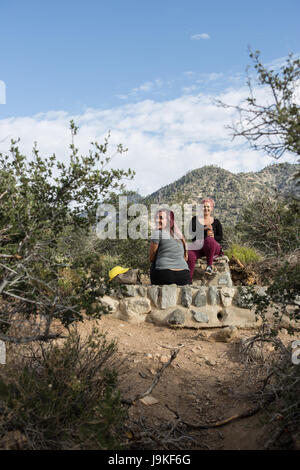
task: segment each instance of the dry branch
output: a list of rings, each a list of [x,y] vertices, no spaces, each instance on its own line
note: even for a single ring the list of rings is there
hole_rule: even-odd
[[[150,386],[144,393],[138,394],[131,400],[122,399],[122,403],[131,406],[138,400],[147,396],[148,394],[149,396],[159,381],[164,371],[173,361],[176,357],[180,349],[181,348],[179,348],[172,351],[169,361],[162,366],[156,374],[152,383]]]

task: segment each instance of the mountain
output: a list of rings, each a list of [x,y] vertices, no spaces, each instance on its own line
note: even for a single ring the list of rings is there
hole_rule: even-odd
[[[299,187],[296,186],[295,174],[300,171],[300,164],[279,163],[270,165],[260,171],[234,174],[226,170],[213,165],[205,166],[191,171],[176,181],[164,187],[146,197],[147,202],[152,204],[157,203],[173,204],[182,202],[192,204],[199,204],[204,196],[208,196],[213,198],[216,204],[214,213],[216,217],[221,219],[223,223],[228,224],[235,223],[238,219],[239,212],[244,205],[257,198],[262,197],[268,193],[275,196],[277,192],[283,195],[293,195],[299,198]]]

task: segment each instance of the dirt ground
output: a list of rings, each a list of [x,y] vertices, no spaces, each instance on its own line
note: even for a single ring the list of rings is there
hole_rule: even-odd
[[[195,429],[185,424],[203,424],[214,423],[254,409],[258,404],[248,397],[258,384],[256,380],[249,380],[250,374],[260,374],[260,366],[243,363],[239,349],[241,339],[253,336],[255,330],[239,330],[236,340],[229,343],[208,341],[197,329],[159,327],[149,323],[131,324],[104,315],[98,323],[101,331],[106,333],[108,339],[116,339],[118,347],[117,357],[120,364],[120,389],[125,400],[132,400],[139,394],[147,391],[159,369],[169,361],[173,349],[180,348],[177,356],[164,370],[157,384],[150,394],[151,404],[146,404],[149,398],[137,400],[129,408],[129,417],[124,443],[132,449],[144,450],[148,449],[247,450],[264,450],[270,438],[270,429],[264,412],[260,411],[251,416],[235,420],[225,425],[209,429]],[[94,322],[87,321],[79,327],[80,334],[85,335],[92,329]],[[281,332],[280,337],[285,344],[300,338],[299,333],[292,337]],[[266,364],[268,355],[273,354],[272,347],[265,351]]]

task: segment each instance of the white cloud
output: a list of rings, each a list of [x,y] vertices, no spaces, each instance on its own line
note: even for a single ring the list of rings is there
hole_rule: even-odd
[[[198,33],[193,35],[192,35],[189,37],[193,40],[197,40],[204,39],[206,40],[211,38],[210,37],[209,34],[205,33]]]
[[[233,88],[217,95],[207,95],[203,93],[184,95],[172,100],[162,101],[146,100],[135,103],[129,103],[112,109],[100,110],[90,108],[75,116],[63,111],[53,111],[26,117],[16,117],[0,120],[0,151],[9,150],[9,140],[6,136],[21,137],[20,148],[22,153],[30,155],[34,141],[37,141],[41,156],[50,156],[54,151],[59,159],[66,161],[68,157],[70,140],[69,122],[72,118],[80,128],[75,143],[81,154],[87,154],[92,141],[96,140],[101,143],[109,130],[111,131],[112,154],[116,149],[116,144],[121,143],[130,150],[123,155],[115,157],[112,162],[113,168],[133,168],[136,172],[135,180],[127,185],[129,189],[139,189],[144,196],[179,178],[189,171],[207,164],[214,164],[233,172],[248,171],[256,171],[273,162],[271,158],[251,150],[240,140],[232,141],[228,131],[224,126],[230,124],[234,115],[231,109],[217,108],[213,100],[218,98],[227,103],[236,104],[248,95],[246,88]]]

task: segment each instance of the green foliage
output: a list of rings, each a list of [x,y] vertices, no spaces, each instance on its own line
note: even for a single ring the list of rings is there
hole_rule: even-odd
[[[300,226],[300,204],[296,199],[280,197],[273,198],[267,196],[254,201],[245,206],[242,212],[239,227],[241,231],[243,242],[250,244],[261,252],[266,254],[280,256],[291,252],[299,246]]]
[[[149,260],[149,240],[140,239],[134,240],[129,238],[122,240],[99,240],[97,247],[98,251],[106,252],[105,258],[106,262],[106,272],[117,265],[133,269],[140,269],[144,273],[148,273],[150,267]]]
[[[255,249],[244,246],[233,244],[226,250],[224,252],[228,257],[230,260],[233,256],[234,257],[240,260],[245,266],[254,262],[258,261],[262,258],[261,257],[255,250]]]
[[[251,300],[252,304],[255,308],[255,312],[265,323],[267,320],[267,312],[272,310],[275,322],[272,330],[273,334],[277,335],[280,328],[282,319],[284,316],[291,321],[290,326],[290,331],[292,332],[293,328],[300,319],[300,299],[299,295],[300,289],[300,266],[298,263],[294,265],[286,263],[274,274],[272,284],[267,289],[265,295],[260,295],[256,293],[252,292]]]
[[[51,339],[50,327],[53,319],[60,319],[65,326],[82,318],[81,310],[92,313],[91,306],[97,297],[103,295],[105,286],[101,285],[101,272],[96,267],[98,255],[92,257],[83,245],[84,235],[89,233],[91,225],[96,222],[96,213],[99,203],[119,191],[125,190],[121,179],[133,177],[133,171],[106,169],[112,158],[108,156],[109,144],[109,136],[105,139],[104,144],[93,143],[88,156],[81,156],[74,143],[78,129],[72,121],[70,126],[72,142],[70,146],[71,154],[67,163],[59,162],[54,154],[48,158],[42,158],[35,143],[32,159],[21,154],[16,141],[12,140],[10,155],[0,154],[0,256],[1,260],[0,273],[2,280],[0,287],[0,295],[3,301],[0,312],[2,324],[9,325],[23,314],[34,316],[40,313],[46,320],[45,329],[35,335],[35,339]],[[4,335],[3,330],[0,339],[8,341],[30,341],[34,336],[19,337]],[[125,151],[120,144],[117,149],[117,153],[121,154]]]
[[[116,347],[115,343],[109,342],[95,328],[83,343],[76,331],[72,333],[63,344],[41,343],[24,351],[22,355],[17,355],[12,362],[8,364],[0,379],[0,404],[2,411],[2,419],[0,423],[0,438],[8,431],[17,430],[26,436],[26,449],[36,450],[87,449],[121,449],[120,441],[122,428],[126,413],[121,404],[120,394],[117,389],[117,372],[113,364]]]

